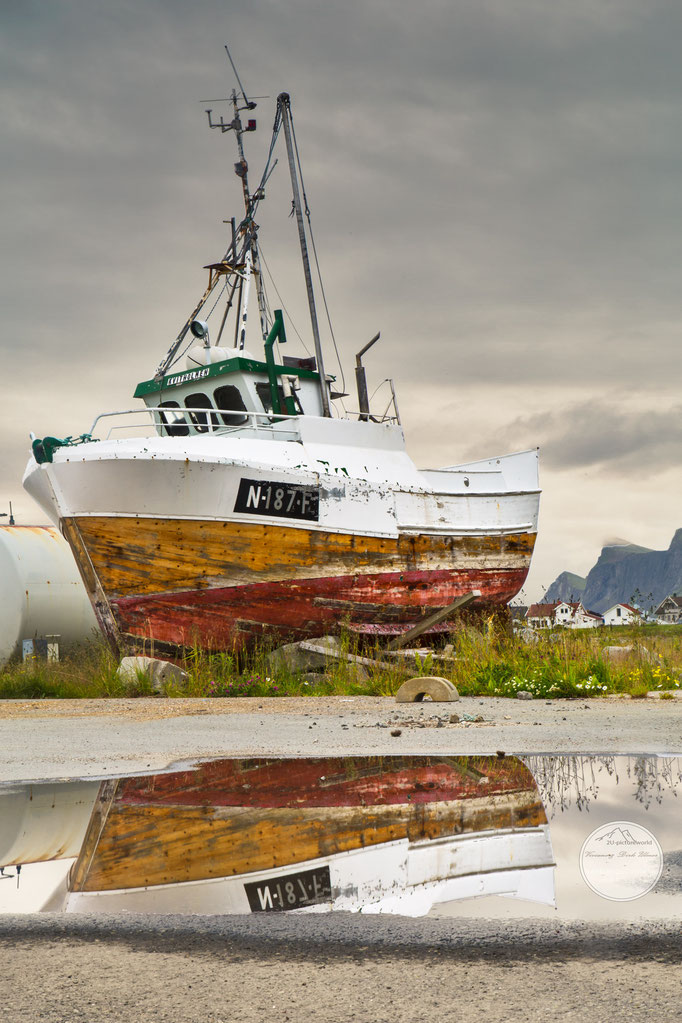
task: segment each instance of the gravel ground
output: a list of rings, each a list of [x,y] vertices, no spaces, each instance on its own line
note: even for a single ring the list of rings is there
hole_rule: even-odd
[[[325,698],[186,700],[149,699],[92,701],[0,701],[0,782],[75,777],[100,777],[106,774],[161,770],[174,763],[226,755],[274,755],[465,754],[600,753],[682,753],[682,701],[614,700],[571,701],[464,699],[452,703],[396,704],[392,698]]]
[[[506,1021],[588,1020],[592,1023],[620,1021],[672,1021],[679,1018],[682,969],[679,923],[644,922],[633,925],[564,925],[534,921],[513,924],[487,921],[410,920],[340,914],[329,917],[150,918],[138,917],[95,921],[77,917],[12,917],[0,919],[3,1019],[7,1023],[64,1023],[117,1021],[191,1023],[290,1021],[401,1023],[431,1019],[495,1023]]]

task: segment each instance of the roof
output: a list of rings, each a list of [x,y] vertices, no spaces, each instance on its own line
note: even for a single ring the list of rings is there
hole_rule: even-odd
[[[133,397],[144,397],[145,394],[154,393],[208,377],[212,378],[237,372],[257,373],[267,375],[268,370],[266,362],[251,358],[244,358],[237,356],[222,361],[175,372],[168,372],[161,380],[153,379],[138,383]],[[275,365],[275,371],[278,376],[287,375],[294,375],[304,379],[319,380],[319,373],[306,368]]]
[[[567,605],[576,611],[581,604],[578,602],[572,602],[559,600],[551,603],[540,603],[532,604],[529,608],[526,617],[530,618],[543,617],[552,617],[557,607],[561,605]]]
[[[526,617],[530,618],[541,617],[551,617],[555,609],[560,602],[546,604],[542,603],[536,603],[531,605],[528,609]]]
[[[657,611],[666,603],[670,601],[678,608],[682,609],[682,595],[674,594],[670,594],[664,598],[658,606]]]
[[[529,608],[525,605],[508,605],[511,616],[513,619],[517,619],[525,617]]]
[[[618,607],[624,608],[637,615],[641,615],[641,611],[635,607],[626,603],[620,602],[608,609],[602,614],[607,614],[608,612],[613,610]]]

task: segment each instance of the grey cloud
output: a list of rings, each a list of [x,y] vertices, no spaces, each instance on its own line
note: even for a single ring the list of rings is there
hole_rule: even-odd
[[[505,443],[521,447],[540,445],[543,466],[553,470],[567,470],[601,468],[609,477],[620,476],[646,478],[678,464],[682,453],[682,405],[667,407],[633,408],[628,395],[612,400],[594,399],[565,405],[545,413],[516,418],[504,432]]]
[[[227,95],[232,77],[221,46],[229,42],[247,89],[271,97],[258,103],[259,131],[248,141],[251,164],[258,168],[269,139],[275,97],[283,88],[291,92],[326,289],[348,370],[359,346],[381,328],[383,344],[370,355],[372,376],[395,375],[402,394],[428,395],[451,383],[453,400],[466,402],[467,386],[509,387],[537,409],[549,389],[571,385],[575,394],[569,427],[556,410],[537,423],[523,417],[497,438],[506,448],[546,441],[544,456],[550,466],[603,465],[621,473],[628,464],[663,464],[678,441],[656,441],[644,416],[584,399],[602,381],[607,392],[637,384],[669,393],[677,364],[682,316],[682,193],[681,6],[665,0],[574,0],[569,5],[543,0],[354,0],[330,5],[311,0],[196,0],[119,0],[114,4],[28,1],[4,5],[0,18],[0,104],[4,122],[2,163],[4,267],[0,279],[3,418],[12,444],[2,453],[4,478],[17,494],[28,428],[80,433],[97,411],[128,402],[133,385],[153,371],[204,284],[203,264],[221,254],[227,232],[222,220],[240,209],[231,138],[207,130],[202,101]],[[307,315],[282,153],[261,217],[264,249],[286,303],[301,330]],[[477,408],[472,418],[481,434],[487,410]],[[436,421],[445,430],[449,408],[444,400]],[[10,407],[7,400],[18,390],[24,400]]]

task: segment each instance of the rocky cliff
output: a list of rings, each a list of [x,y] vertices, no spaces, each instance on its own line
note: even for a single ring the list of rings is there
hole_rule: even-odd
[[[567,600],[572,595],[577,599],[581,599],[586,608],[601,613],[620,601],[630,603],[634,600],[645,610],[656,606],[670,593],[682,593],[682,529],[677,529],[668,550],[656,551],[630,544],[625,541],[615,541],[604,546],[598,559],[585,580],[582,591],[577,590],[582,578],[564,571],[550,586],[544,599],[548,601],[560,599]]]
[[[577,601],[582,599],[586,584],[586,579],[573,573],[567,571],[561,573],[554,581],[548,589],[543,599],[548,602],[561,601]]]

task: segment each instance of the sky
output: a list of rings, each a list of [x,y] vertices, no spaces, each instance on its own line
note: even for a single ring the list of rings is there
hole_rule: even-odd
[[[326,293],[350,390],[355,353],[380,329],[381,341],[366,358],[370,390],[389,375],[395,380],[409,453],[424,468],[539,446],[542,494],[539,537],[525,596],[535,600],[563,569],[586,575],[604,542],[615,536],[662,550],[681,523],[678,467],[682,430],[677,376],[682,318],[682,8],[677,2],[620,0],[436,0],[252,1],[92,0],[0,0],[0,102],[2,106],[2,240],[0,378],[4,443],[0,451],[0,511],[11,501],[19,523],[45,521],[20,486],[31,432],[59,436],[82,433],[99,412],[133,407],[133,387],[153,373],[205,286],[205,264],[221,257],[227,246],[226,219],[242,211],[232,135],[208,130],[205,107],[220,113],[234,81],[222,44],[228,43],[247,93],[258,97],[257,132],[245,138],[254,178],[268,147],[277,93],[289,91]],[[259,217],[264,254],[292,321],[306,338],[306,308],[283,147]]]

